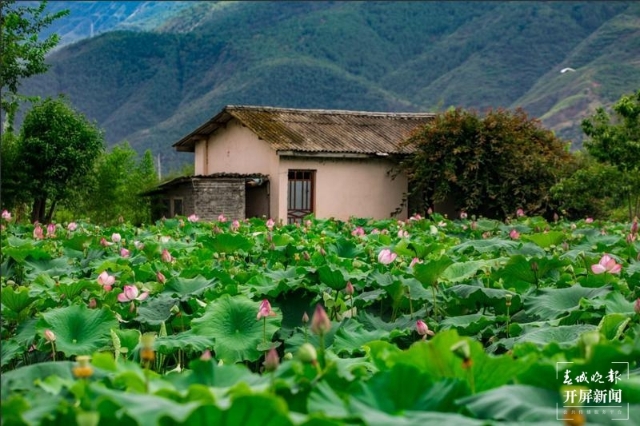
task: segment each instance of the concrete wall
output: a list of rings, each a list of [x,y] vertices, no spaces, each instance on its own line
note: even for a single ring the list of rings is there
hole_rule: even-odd
[[[278,218],[282,218],[286,223],[287,213],[287,191],[288,173],[289,169],[315,170],[315,216],[319,218],[327,218],[331,217],[342,220],[347,220],[351,217],[382,219],[391,217],[391,213],[401,206],[403,196],[407,189],[407,179],[403,174],[393,179],[387,175],[393,164],[383,159],[307,159],[292,157],[282,157],[278,179],[281,190],[278,201]],[[405,206],[397,217],[402,220],[408,218]]]

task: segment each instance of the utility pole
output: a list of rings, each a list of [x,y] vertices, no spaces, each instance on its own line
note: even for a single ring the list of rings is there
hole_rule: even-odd
[[[157,159],[157,167],[158,177],[158,181],[161,181],[161,154],[158,154]]]

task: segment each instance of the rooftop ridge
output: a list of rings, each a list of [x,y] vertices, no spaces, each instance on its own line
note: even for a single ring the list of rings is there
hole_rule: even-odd
[[[371,116],[394,117],[423,118],[436,116],[436,113],[422,113],[418,112],[414,113],[410,112],[383,112],[361,111],[348,110],[330,109],[315,109],[293,108],[276,107],[266,106],[240,105],[228,105],[223,109],[228,110],[257,110],[273,112],[302,113],[308,113],[340,115],[356,115]]]

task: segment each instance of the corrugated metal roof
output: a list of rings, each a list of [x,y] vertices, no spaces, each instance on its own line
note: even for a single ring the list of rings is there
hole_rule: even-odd
[[[227,106],[218,114],[194,131],[173,145],[179,151],[194,151],[195,142],[207,137],[234,117],[278,151],[308,153],[352,153],[356,154],[403,153],[409,152],[408,148],[398,146],[402,141],[406,140],[414,129],[429,122],[436,115],[429,113],[392,113],[334,110],[292,109],[269,107],[243,106]]]

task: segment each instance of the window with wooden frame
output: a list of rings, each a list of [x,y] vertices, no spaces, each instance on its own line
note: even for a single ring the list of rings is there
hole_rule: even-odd
[[[314,212],[315,202],[315,170],[288,170],[288,190],[287,199],[288,205],[287,217],[288,223],[300,223],[304,217]]]
[[[184,214],[183,211],[183,199],[181,198],[175,198],[172,200],[173,202],[172,217],[177,216],[181,216]]]

